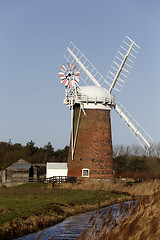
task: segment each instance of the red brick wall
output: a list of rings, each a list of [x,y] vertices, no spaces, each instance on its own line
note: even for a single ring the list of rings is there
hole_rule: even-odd
[[[90,169],[90,178],[97,179],[112,179],[113,177],[112,147],[111,133],[110,110],[91,109],[85,109],[86,115],[82,112],[81,113],[80,123],[78,133],[75,151],[74,155],[74,159],[72,162],[71,149],[71,143],[68,158],[68,176],[73,176],[82,177],[82,168],[86,168]],[[79,112],[79,106],[75,106],[74,111],[74,135],[76,130]]]

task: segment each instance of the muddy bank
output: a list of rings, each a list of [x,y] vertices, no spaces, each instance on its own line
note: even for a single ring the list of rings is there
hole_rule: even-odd
[[[63,204],[51,203],[46,205],[48,206],[44,206],[49,208],[49,215],[44,215],[43,213],[43,209],[39,209],[39,211],[35,214],[30,215],[32,216],[26,217],[28,216],[23,216],[20,218],[16,218],[9,223],[7,223],[2,227],[0,227],[0,239],[7,240],[19,237],[27,234],[32,233],[45,228],[48,227],[52,226],[62,221],[68,217],[71,216],[81,213],[87,212],[89,211],[93,211],[106,206],[115,204],[119,202],[131,200],[134,199],[130,196],[120,198],[116,200],[112,200],[106,201],[105,202],[93,205],[85,204],[87,205],[79,205],[81,206],[70,204]]]

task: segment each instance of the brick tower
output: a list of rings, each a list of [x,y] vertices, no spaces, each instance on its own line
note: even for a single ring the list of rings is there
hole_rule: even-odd
[[[79,98],[83,98],[83,112],[82,109],[82,105],[78,104],[78,103],[74,105],[73,122],[73,127],[74,131],[71,137],[69,153],[68,158],[68,176],[75,176],[79,178],[104,179],[113,179],[113,173],[112,150],[111,125],[110,116],[110,108],[106,101],[104,104],[104,99],[109,102],[109,97],[104,89],[99,87],[93,86],[89,86],[85,87],[81,87],[81,93],[79,93]],[[73,153],[72,149],[72,136],[74,144],[75,147]],[[87,96],[86,100],[83,96]]]
[[[70,147],[68,159],[68,176],[86,177],[84,176],[89,177],[95,179],[112,179],[113,177],[112,149],[111,131],[110,112],[109,110],[95,109],[86,109],[85,111],[86,115],[82,114],[81,116],[78,133],[74,156],[72,161],[72,148],[70,142]],[[78,105],[74,107],[74,135],[75,135],[78,118],[80,107]]]

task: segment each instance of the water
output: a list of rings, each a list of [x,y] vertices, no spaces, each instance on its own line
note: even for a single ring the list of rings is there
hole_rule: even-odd
[[[95,211],[84,213],[74,216],[72,216],[68,218],[62,222],[51,227],[45,229],[36,233],[29,234],[19,238],[14,239],[17,240],[36,240],[41,233],[42,235],[40,239],[43,240],[50,240],[54,235],[54,240],[72,240],[77,239],[77,238],[80,234],[84,232],[85,229],[91,229],[92,227],[93,220],[91,218],[92,216],[96,220],[94,224],[94,226],[98,229],[102,224],[104,220],[102,219],[106,219],[107,215],[111,208],[112,208],[112,217],[111,222],[113,222],[115,218],[116,219],[118,212],[119,204],[115,204],[115,205],[103,208],[97,211]],[[124,206],[128,205],[132,202],[126,202]],[[124,209],[123,207],[122,212],[124,212],[123,209]]]

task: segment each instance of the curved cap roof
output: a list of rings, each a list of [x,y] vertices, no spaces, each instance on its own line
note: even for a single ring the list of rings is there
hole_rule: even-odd
[[[86,95],[88,97],[94,98],[98,97],[103,98],[109,98],[110,96],[109,92],[104,88],[96,86],[84,86],[80,87],[80,88],[82,92],[82,94]]]

